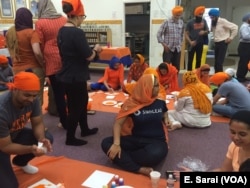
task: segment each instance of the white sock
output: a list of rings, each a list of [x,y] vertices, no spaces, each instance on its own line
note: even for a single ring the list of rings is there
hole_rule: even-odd
[[[24,170],[23,171],[29,174],[33,174],[37,173],[39,169],[36,167],[29,164],[28,164],[25,166],[20,167]]]

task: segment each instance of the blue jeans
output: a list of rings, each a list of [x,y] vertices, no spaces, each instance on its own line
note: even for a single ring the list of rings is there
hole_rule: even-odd
[[[162,161],[166,156],[168,152],[168,146],[165,140],[160,140],[149,138],[138,137],[132,136],[123,136],[120,138],[121,152],[121,157],[119,158],[116,156],[113,161],[116,164],[123,169],[132,172],[138,172],[139,170],[142,166],[146,167],[150,167],[156,165]],[[106,155],[113,143],[113,137],[108,137],[103,140],[101,145],[104,152]]]
[[[93,90],[98,90],[107,91],[107,89],[105,85],[103,84],[105,83],[100,83],[96,82],[98,83],[92,83],[90,86],[92,91]]]
[[[228,117],[232,117],[232,115],[238,111],[237,109],[232,107],[228,105],[215,104],[214,106],[213,104],[213,111],[221,115]]]
[[[0,152],[0,159],[1,163],[0,168],[0,176],[1,178],[0,183],[0,187],[7,188],[18,188],[18,182],[16,177],[12,168],[12,165],[10,159],[10,155],[1,151]],[[24,145],[31,145],[36,144],[36,146],[38,142],[36,138],[34,137],[32,129],[25,128],[19,132],[15,139],[12,140],[13,143],[16,143]],[[30,154],[16,155],[13,159],[13,164],[20,166],[24,166],[28,164],[28,162],[34,158],[35,157],[32,153],[28,153]],[[51,141],[51,143],[53,142],[53,138],[51,134],[46,131],[45,133],[45,137]]]

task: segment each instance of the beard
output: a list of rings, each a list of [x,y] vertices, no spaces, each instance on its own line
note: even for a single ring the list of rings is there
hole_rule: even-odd
[[[195,22],[197,23],[201,23],[202,19],[202,17],[196,16],[195,17]]]
[[[217,24],[218,18],[214,18],[216,19],[212,20],[212,25],[214,28]]]

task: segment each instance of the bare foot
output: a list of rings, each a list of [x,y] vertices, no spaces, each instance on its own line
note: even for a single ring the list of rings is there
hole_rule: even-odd
[[[154,170],[153,169],[149,167],[141,167],[138,172],[139,173],[143,175],[150,176],[150,172]]]
[[[174,130],[182,128],[182,125],[180,124],[175,124],[171,126],[168,128],[168,131],[174,131]]]

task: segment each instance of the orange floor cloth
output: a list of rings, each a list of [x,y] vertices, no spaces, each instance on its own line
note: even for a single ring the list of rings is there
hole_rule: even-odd
[[[91,92],[90,94],[90,98],[93,99],[92,104],[92,109],[98,111],[111,112],[115,113],[119,112],[120,107],[108,106],[102,105],[103,101],[107,100],[106,98],[107,96],[108,95],[103,92]],[[211,116],[211,121],[214,122],[228,123],[229,122],[229,118],[217,116]],[[122,92],[119,92],[115,97],[115,98],[111,100],[114,100],[123,102],[127,99],[126,98]],[[169,110],[174,109],[174,101],[173,99],[169,99],[169,104],[168,102],[167,106]]]
[[[65,188],[84,188],[80,185],[96,170],[98,170],[115,174],[119,175],[119,177],[123,177],[125,184],[131,186],[135,188],[151,188],[151,183],[150,178],[142,175],[131,173],[124,171],[103,166],[85,162],[81,161],[74,160],[61,156],[62,157],[41,156],[43,157],[38,157],[32,160],[31,163],[39,168],[39,173],[32,175],[25,174],[19,167],[14,166],[14,170],[20,184],[19,188],[26,188],[31,185],[44,178],[50,181],[55,184],[64,183]],[[162,174],[162,179],[160,180],[158,188],[166,188],[166,179],[163,179],[165,175]],[[175,185],[175,188],[179,187],[178,181]]]
[[[119,102],[123,102],[125,101],[127,97],[125,96],[123,92],[116,92],[114,93],[118,95],[113,95],[116,97],[113,99],[106,99],[107,95],[107,92],[99,91],[97,92],[89,92],[89,98],[93,100],[92,102],[91,100],[91,108],[92,110],[101,111],[105,112],[118,113],[120,109],[120,107],[116,105],[112,106],[108,106],[103,104],[103,101],[108,100],[114,100]],[[229,123],[229,121],[230,119],[226,117],[216,116],[211,116],[211,120],[212,122]],[[48,112],[44,109],[48,106],[48,93],[46,89],[44,92],[44,103],[42,109],[44,114],[45,113]],[[169,103],[167,105],[168,109],[174,109],[174,103],[173,105],[174,100],[172,99],[168,99]]]

